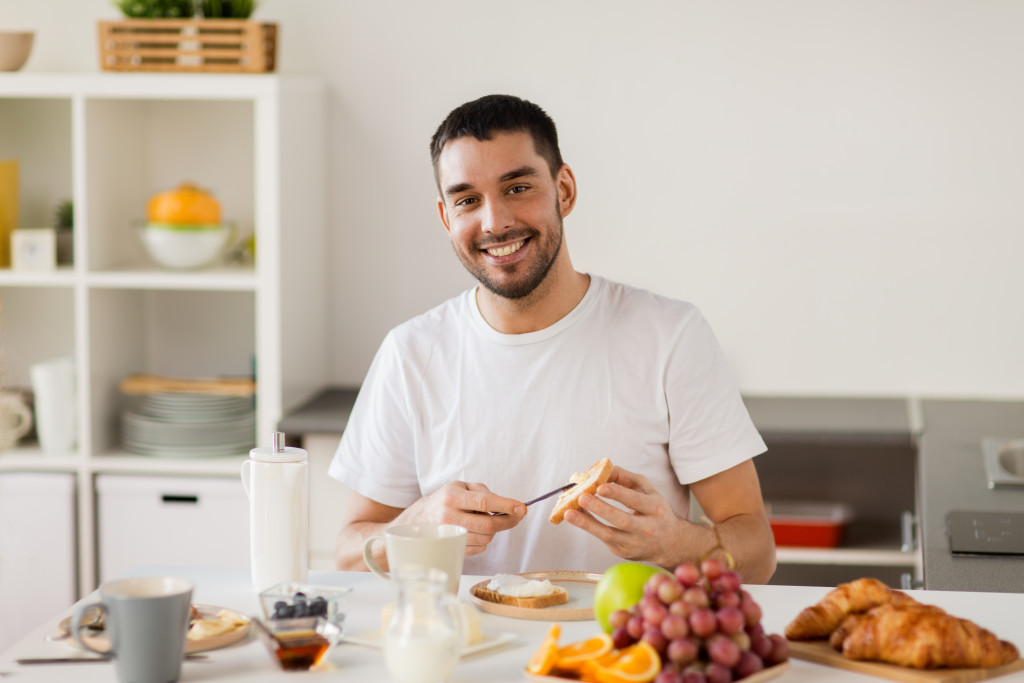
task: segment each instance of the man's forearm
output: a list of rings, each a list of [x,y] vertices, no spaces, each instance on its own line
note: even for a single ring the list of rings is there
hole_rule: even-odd
[[[338,570],[361,571],[369,570],[363,558],[363,549],[366,539],[387,527],[388,523],[384,522],[357,521],[349,523],[343,527],[336,542],[335,553],[335,565]],[[375,543],[372,548],[374,559],[381,568],[387,569],[387,559],[384,543]]]
[[[767,582],[775,572],[776,558],[774,539],[767,520],[753,514],[741,514],[721,521],[713,527],[706,524],[694,523],[682,520],[680,533],[674,534],[674,542],[665,543],[666,555],[656,562],[670,569],[679,564],[687,562],[699,563],[705,557],[725,557],[721,550],[726,550],[735,563],[735,570],[739,572],[744,582],[758,584]]]

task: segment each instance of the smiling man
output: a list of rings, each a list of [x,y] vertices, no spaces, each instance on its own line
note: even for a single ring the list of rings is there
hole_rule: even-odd
[[[559,569],[600,571],[625,558],[670,567],[705,556],[721,541],[748,582],[765,582],[775,570],[775,551],[752,458],[766,449],[746,411],[711,330],[695,306],[574,270],[562,226],[577,200],[576,178],[560,155],[555,124],[538,106],[515,97],[495,94],[463,105],[450,113],[432,138],[431,153],[439,194],[437,210],[460,262],[481,285],[395,328],[385,338],[368,373],[329,472],[354,489],[335,553],[339,569],[363,569],[362,540],[394,523],[451,522],[468,528],[466,572],[473,574]],[[608,483],[580,498],[581,510],[566,512],[564,526],[547,520],[551,500],[527,509],[521,501],[561,485],[604,456],[617,463]],[[690,495],[694,495],[716,529],[689,521]]]

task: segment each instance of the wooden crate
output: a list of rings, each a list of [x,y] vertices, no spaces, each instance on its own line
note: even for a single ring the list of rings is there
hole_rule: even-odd
[[[187,20],[163,19],[135,19],[130,20],[98,22],[101,69],[109,71],[226,72],[273,72],[276,66],[277,24],[262,23],[245,20],[221,19]]]

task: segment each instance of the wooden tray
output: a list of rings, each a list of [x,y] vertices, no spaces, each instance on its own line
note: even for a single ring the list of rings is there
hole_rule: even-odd
[[[569,594],[569,602],[542,608],[532,608],[501,604],[485,600],[481,596],[490,580],[486,580],[474,585],[470,590],[470,596],[472,603],[482,611],[501,616],[531,620],[560,621],[580,621],[594,619],[593,604],[594,589],[603,574],[574,571],[541,571],[517,574],[524,578],[534,580],[549,580],[554,584],[566,588]]]
[[[995,678],[1019,671],[1024,670],[1024,658],[1004,666],[988,668],[920,670],[886,663],[855,660],[848,659],[829,645],[826,640],[806,641],[794,641],[789,641],[791,657],[896,681],[915,683],[968,683]]]
[[[229,19],[134,19],[118,21],[98,21],[101,69],[109,71],[233,72],[271,72],[275,70],[277,33],[277,24]]]

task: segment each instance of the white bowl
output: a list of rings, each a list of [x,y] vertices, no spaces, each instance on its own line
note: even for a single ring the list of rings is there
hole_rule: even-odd
[[[18,71],[26,62],[30,54],[34,39],[34,32],[28,31],[18,32],[0,32],[0,71]]]
[[[222,225],[184,228],[150,223],[141,228],[143,242],[150,257],[160,265],[174,269],[195,269],[210,265],[223,254],[233,231],[230,226]]]

